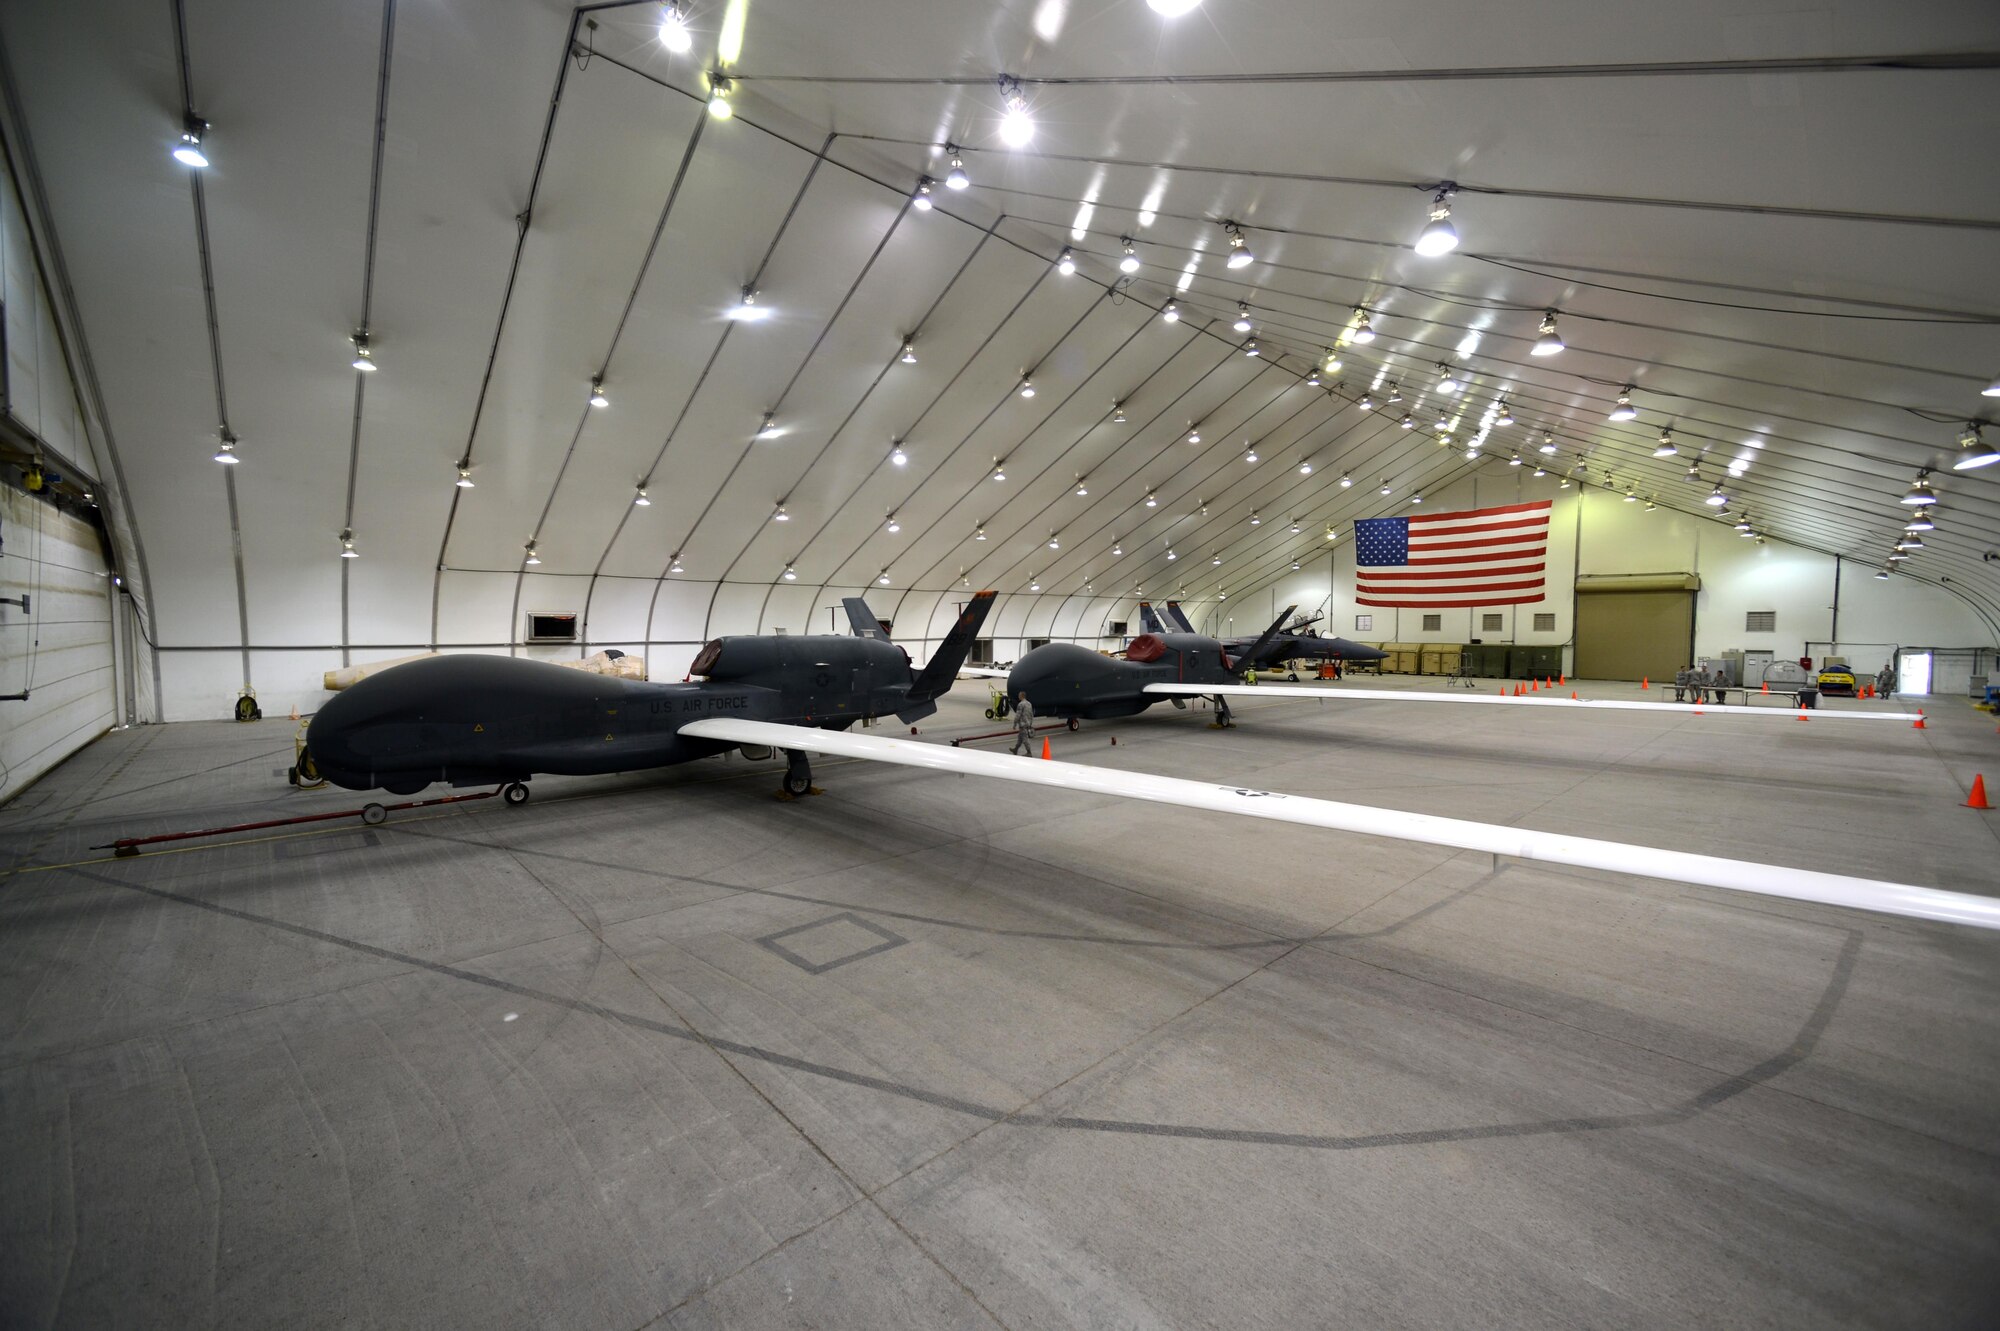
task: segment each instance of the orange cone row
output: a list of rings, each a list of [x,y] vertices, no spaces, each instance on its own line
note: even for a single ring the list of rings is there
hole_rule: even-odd
[[[1964,807],[1982,810],[1987,810],[1993,808],[1988,801],[1984,782],[1983,774],[1976,774],[1968,799],[1965,803]]]

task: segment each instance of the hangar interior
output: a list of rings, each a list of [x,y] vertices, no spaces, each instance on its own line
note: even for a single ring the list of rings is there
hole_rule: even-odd
[[[211,0],[0,5],[0,849],[0,1324],[743,1326],[1985,1326],[1996,1316],[2000,954],[1990,930],[1690,884],[1643,861],[1678,851],[1986,898],[2000,894],[2000,825],[1978,807],[2000,740],[1977,700],[2000,648],[2000,185],[1982,162],[2000,130],[2000,14],[1979,3],[1517,7],[1229,0],[944,0],[920,7],[755,1],[368,0],[312,7]],[[343,813],[365,797],[296,781],[301,726],[337,697],[330,674],[430,653],[569,663],[612,650],[654,683],[682,681],[712,639],[848,633],[842,598],[863,597],[918,666],[989,589],[976,659],[1005,665],[1049,642],[1117,653],[1167,600],[1215,639],[1254,638],[1290,607],[1364,643],[1549,649],[1566,693],[1627,710],[1435,705],[1436,679],[1347,677],[1315,697],[1239,698],[1229,731],[1203,701],[1045,733],[1052,761],[1637,847],[1626,872],[832,758],[812,799],[772,800],[783,763],[738,752],[616,775],[539,775],[525,807],[466,802],[108,854],[116,839]],[[1394,602],[1366,593],[1357,524],[1547,504],[1532,598]],[[1659,666],[1746,652],[1895,672],[1901,692],[1780,716],[1669,706]],[[930,716],[856,732],[986,746],[993,681],[963,677]]]

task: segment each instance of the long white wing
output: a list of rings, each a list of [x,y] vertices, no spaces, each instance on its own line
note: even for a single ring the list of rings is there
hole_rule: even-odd
[[[1139,773],[966,750],[948,746],[748,720],[706,719],[684,724],[679,733],[735,743],[858,758],[1130,798],[1621,873],[2000,930],[2000,899],[1883,881],[1715,857]]]
[[[1006,670],[992,668],[968,666],[961,666],[957,672],[958,676],[965,676],[983,678],[996,678],[1003,679],[1007,678],[1010,672]]]
[[[1278,684],[1237,685],[1154,683],[1143,685],[1144,692],[1169,695],[1198,696],[1226,695],[1303,697],[1325,700],[1447,703],[1637,711],[1686,715],[1696,710],[1688,706],[1627,700],[1597,700],[1499,696],[1472,692],[1456,693],[1392,690],[1360,690]],[[1702,709],[1709,714],[1732,717],[1751,716],[1788,721],[1805,715],[1812,719],[1916,721],[1916,714],[1873,710],[1817,709],[1806,711],[1788,707],[1724,706],[1717,704]]]

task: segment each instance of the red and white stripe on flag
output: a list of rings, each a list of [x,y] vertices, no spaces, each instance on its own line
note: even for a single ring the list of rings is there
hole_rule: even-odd
[[[1361,605],[1384,607],[1483,607],[1543,601],[1551,501],[1546,500],[1478,510],[1414,515],[1401,519],[1408,525],[1404,562],[1357,566],[1356,602]]]

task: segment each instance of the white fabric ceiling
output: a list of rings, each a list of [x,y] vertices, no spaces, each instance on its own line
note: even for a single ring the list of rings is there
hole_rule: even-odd
[[[1431,5],[1213,0],[1171,22],[1136,0],[831,5],[750,0],[729,121],[702,111],[725,5],[696,0],[688,56],[661,47],[656,3],[572,9],[553,0],[427,0],[302,6],[186,0],[187,95],[212,125],[198,191],[169,155],[184,99],[172,0],[8,5],[0,34],[129,494],[161,630],[184,641],[233,642],[236,604],[257,643],[435,643],[442,581],[462,570],[518,581],[531,537],[546,575],[771,583],[792,563],[803,587],[855,586],[887,569],[897,587],[1079,590],[1256,591],[1337,527],[1556,433],[1560,465],[1690,512],[1739,459],[1732,511],[1785,540],[1879,564],[1908,513],[1897,501],[1921,467],[1935,468],[1938,527],[1907,571],[1999,610],[2000,467],[1954,474],[1955,436],[1999,402],[1980,393],[2000,367],[1998,8],[1986,3]],[[1473,385],[1448,403],[1463,440],[1503,392],[1518,416],[1476,463],[1352,399],[1396,380],[1421,421],[1434,417],[1440,360]],[[1451,178],[1462,249],[1437,259],[1411,253],[1432,185]],[[1359,304],[1373,310],[1379,341],[1347,350],[1338,393],[1301,383]],[[1038,134],[1018,152],[997,139],[1000,72],[1024,77]],[[918,174],[945,175],[943,140],[960,141],[973,187],[909,208]],[[1823,61],[1918,54],[1965,57],[1967,68],[1825,69]],[[1550,66],[1749,62],[1756,67],[1558,74]],[[1530,357],[1540,310],[1558,309],[1567,352]],[[1222,218],[1241,222],[1259,262],[1226,270]],[[357,376],[347,337],[365,322],[382,372]],[[1248,300],[1264,357],[1242,357],[1230,322]],[[737,324],[723,314],[752,282],[770,318]],[[225,410],[245,463],[211,464]],[[1178,326],[1157,313],[1198,253]],[[1640,418],[1614,425],[1605,412],[1628,381]],[[1125,282],[1114,263],[1128,234],[1143,265]],[[1074,277],[1050,266],[1065,243],[1079,255]],[[1068,233],[1086,196],[1096,208],[1081,239]],[[1670,424],[1681,456],[1650,456]],[[364,558],[336,558],[345,526]],[[585,403],[601,371],[610,407]],[[464,457],[478,488],[452,485]]]

